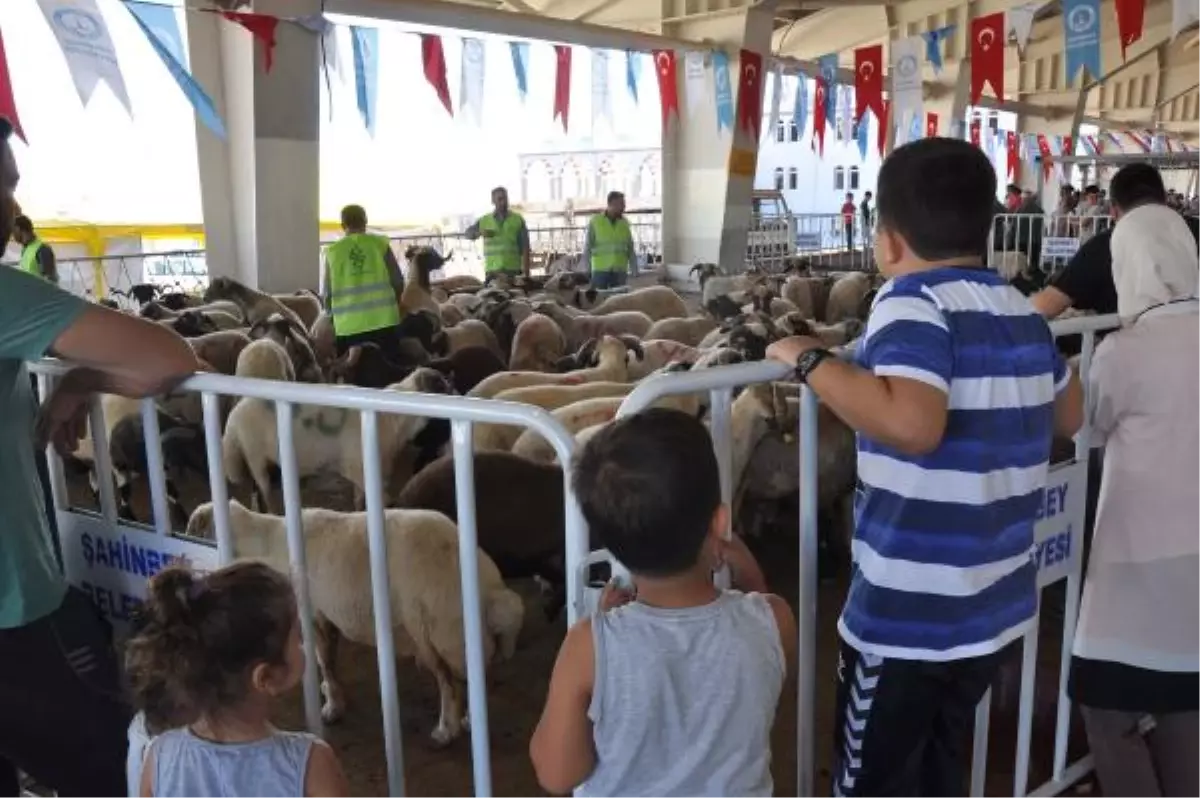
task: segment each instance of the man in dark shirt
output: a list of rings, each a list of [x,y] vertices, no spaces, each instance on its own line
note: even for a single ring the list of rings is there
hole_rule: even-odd
[[[1110,244],[1112,229],[1098,233],[1083,244],[1061,272],[1054,277],[1046,288],[1031,297],[1034,307],[1048,319],[1055,318],[1070,307],[1103,314],[1117,313],[1117,298],[1113,276]],[[1153,167],[1144,163],[1125,166],[1114,177],[1110,186],[1112,207],[1116,218],[1144,204],[1166,204],[1166,193],[1160,173]],[[1186,221],[1200,247],[1200,227],[1195,217],[1186,217]]]

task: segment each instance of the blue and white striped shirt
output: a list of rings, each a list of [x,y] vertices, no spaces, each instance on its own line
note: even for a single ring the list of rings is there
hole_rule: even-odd
[[[911,457],[860,435],[858,441],[859,491],[855,501],[854,575],[838,629],[845,640],[860,651],[899,659],[945,661],[994,653],[1025,631],[1036,609],[1036,572],[1032,557],[1035,516],[1048,471],[1056,394],[1066,387],[1069,374],[1047,324],[1024,297],[990,270],[951,267],[905,275],[891,280],[879,291],[856,355],[858,364],[878,375],[918,380],[947,393],[949,411],[943,440],[932,453]]]

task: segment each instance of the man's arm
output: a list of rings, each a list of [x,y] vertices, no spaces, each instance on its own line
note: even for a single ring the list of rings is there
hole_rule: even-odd
[[[522,267],[524,274],[527,278],[531,276],[531,262],[530,239],[528,228],[526,223],[522,217],[521,226],[518,235],[518,250],[522,258]]]
[[[469,240],[475,240],[479,238],[481,234],[479,220],[477,220],[467,227],[463,232],[463,237]]]
[[[329,264],[327,258],[322,261],[321,284],[321,297],[322,305],[327,311],[331,306],[332,293]]]
[[[596,761],[592,723],[588,715],[594,678],[594,650],[590,620],[583,620],[571,628],[565,637],[552,672],[545,707],[530,742],[530,756],[539,784],[550,793],[566,794],[583,782],[593,771]]]
[[[638,264],[636,246],[635,242],[631,234],[628,244],[627,252],[628,262],[628,271],[630,275],[636,275],[638,267]]]
[[[56,257],[52,249],[47,245],[43,244],[36,254],[39,270],[44,278],[57,285],[59,281],[59,277],[57,271]]]
[[[1054,319],[1072,306],[1072,298],[1055,286],[1047,286],[1030,297],[1030,302],[1038,313],[1048,320]]]
[[[403,314],[403,307],[400,303],[405,283],[403,272],[394,253],[390,246],[385,250],[384,257],[385,265],[388,271],[390,283],[394,290],[397,303]]]

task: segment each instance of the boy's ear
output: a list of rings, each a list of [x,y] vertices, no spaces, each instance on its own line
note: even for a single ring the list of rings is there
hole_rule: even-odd
[[[720,504],[714,513],[710,527],[709,533],[710,537],[724,540],[725,531],[730,529],[730,514],[729,507],[724,504]]]
[[[897,233],[882,227],[876,231],[877,242],[876,251],[877,257],[882,259],[881,267],[898,263],[904,259],[907,246],[903,239]]]

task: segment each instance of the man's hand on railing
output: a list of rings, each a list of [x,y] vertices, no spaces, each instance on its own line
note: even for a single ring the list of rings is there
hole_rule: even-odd
[[[68,456],[75,452],[87,431],[90,401],[93,395],[87,388],[84,369],[75,369],[62,377],[49,397],[41,405],[35,427],[36,441],[40,449],[51,443],[61,456]]]

